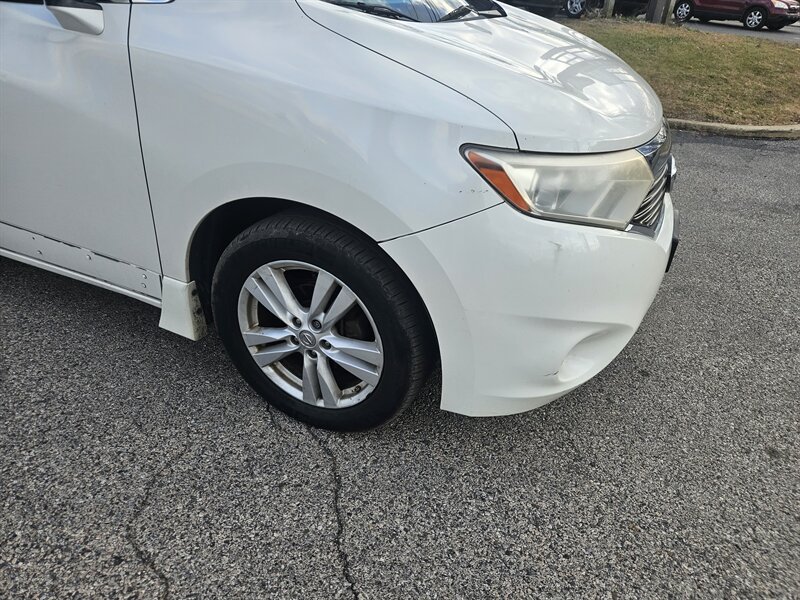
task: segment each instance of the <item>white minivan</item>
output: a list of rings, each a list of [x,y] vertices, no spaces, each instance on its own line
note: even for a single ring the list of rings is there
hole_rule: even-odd
[[[659,100],[645,81],[611,52],[571,29],[492,0],[0,0],[0,255],[133,297],[161,309],[161,327],[196,341],[212,322],[240,373],[270,404],[312,425],[345,431],[374,427],[392,418],[416,396],[432,367],[442,365],[442,409],[469,415],[503,415],[530,410],[567,393],[602,370],[628,343],[654,299],[677,243],[677,216],[669,194],[675,171],[670,138]]]

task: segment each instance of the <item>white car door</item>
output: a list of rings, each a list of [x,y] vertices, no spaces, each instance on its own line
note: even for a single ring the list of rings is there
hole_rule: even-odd
[[[139,138],[128,51],[129,1],[125,0],[86,1],[74,0],[0,0],[0,254],[84,279],[157,302],[160,297],[160,263]]]

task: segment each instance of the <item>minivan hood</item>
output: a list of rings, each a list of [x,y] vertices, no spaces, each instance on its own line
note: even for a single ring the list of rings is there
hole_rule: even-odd
[[[627,149],[646,143],[657,134],[661,126],[662,107],[653,90],[629,65],[595,42],[573,30],[532,14],[504,5],[508,17],[432,23],[419,23],[388,19],[337,6],[318,0],[298,0],[304,12],[317,23],[359,44],[436,80],[480,104],[504,121],[515,133],[521,150],[543,152],[601,152]]]

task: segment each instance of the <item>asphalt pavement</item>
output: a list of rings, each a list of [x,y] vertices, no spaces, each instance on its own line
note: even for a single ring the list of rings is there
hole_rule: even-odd
[[[543,409],[510,418],[472,419],[437,410],[437,377],[407,413],[386,429],[350,436],[311,430],[272,410],[239,379],[215,335],[195,344],[158,329],[158,310],[120,296],[6,260],[0,262],[0,598],[253,598],[342,599],[603,597],[608,598],[791,597],[800,589],[800,178],[798,142],[744,141],[679,133],[675,149],[681,171],[675,196],[683,218],[683,240],[676,260],[640,330],[619,358],[594,380]]]
[[[755,31],[748,30],[738,21],[712,21],[704,23],[694,19],[689,22],[684,24],[687,28],[715,33],[723,33],[746,36],[797,45],[800,45],[800,23],[789,25],[778,31],[770,31],[765,28]]]

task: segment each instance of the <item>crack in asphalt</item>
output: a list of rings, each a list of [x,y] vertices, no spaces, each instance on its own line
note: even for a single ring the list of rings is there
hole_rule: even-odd
[[[132,516],[125,529],[125,537],[133,549],[138,560],[153,572],[161,584],[162,592],[160,596],[161,600],[165,600],[169,597],[170,589],[170,581],[164,572],[158,568],[152,555],[143,549],[136,540],[132,529],[150,503],[151,493],[160,479],[168,469],[182,459],[191,447],[191,443],[187,443],[185,447],[164,463],[160,469],[151,477],[147,484],[141,501],[134,511]]]
[[[342,567],[343,575],[352,594],[353,600],[359,600],[364,597],[359,593],[355,579],[352,574],[350,560],[344,545],[343,535],[344,531],[344,516],[341,509],[340,502],[340,497],[342,485],[341,476],[337,459],[331,448],[328,445],[326,440],[318,435],[311,427],[307,427],[308,432],[329,459],[334,486],[333,491],[333,506],[337,521],[336,544]]]
[[[327,443],[326,439],[317,434],[311,426],[303,425],[306,430],[329,460],[333,485],[333,507],[336,518],[337,528],[335,539],[337,550],[342,568],[343,576],[354,600],[366,600],[366,596],[359,592],[354,576],[352,575],[350,559],[344,546],[344,524],[345,518],[340,505],[340,498],[342,483],[338,462],[334,453]],[[273,428],[282,433],[288,435],[292,433],[284,427],[276,417],[276,409],[269,404],[268,412]]]
[[[272,424],[275,429],[286,434],[291,433],[275,418],[274,411],[276,410],[272,405],[267,405],[267,410],[270,420]]]

